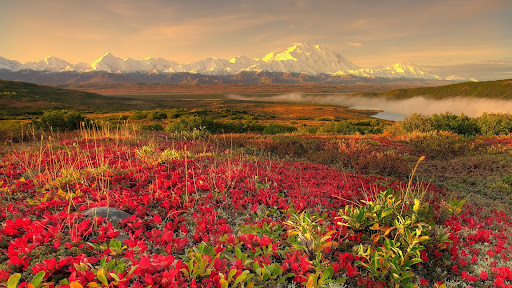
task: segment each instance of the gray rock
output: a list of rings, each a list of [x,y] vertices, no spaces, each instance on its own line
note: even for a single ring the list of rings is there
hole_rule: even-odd
[[[132,216],[132,215],[122,210],[115,208],[111,207],[99,206],[101,207],[97,207],[91,208],[80,213],[82,214],[92,218],[100,216],[107,219],[108,220],[115,223],[119,223],[121,220]]]

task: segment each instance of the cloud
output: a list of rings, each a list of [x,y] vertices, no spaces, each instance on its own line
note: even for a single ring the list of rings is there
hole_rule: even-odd
[[[345,44],[356,47],[359,47],[363,45],[362,43],[354,42],[350,42]]]

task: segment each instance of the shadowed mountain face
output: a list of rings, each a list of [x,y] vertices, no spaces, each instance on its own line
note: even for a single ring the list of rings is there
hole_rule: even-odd
[[[429,86],[433,83],[440,85],[451,82],[439,80],[431,80],[408,78],[370,77],[358,76],[341,73],[336,75],[329,74],[309,75],[301,73],[279,72],[275,72],[263,71],[259,72],[251,71],[246,71],[235,74],[221,75],[206,75],[202,74],[185,72],[169,73],[144,73],[140,72],[126,73],[111,73],[103,71],[77,72],[73,71],[61,72],[52,72],[28,70],[11,71],[4,69],[0,69],[0,79],[6,80],[27,82],[39,84],[63,84],[86,83],[94,84],[109,83],[157,83],[180,84],[270,84],[274,83],[281,84],[303,84],[310,83],[333,84],[381,83],[391,83],[403,81],[414,81],[425,84],[418,86]]]

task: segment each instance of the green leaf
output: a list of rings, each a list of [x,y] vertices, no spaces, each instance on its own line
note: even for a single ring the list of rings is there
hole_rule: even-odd
[[[329,279],[334,275],[334,270],[332,266],[333,265],[329,265],[326,270],[325,269],[322,275],[321,280],[324,282]]]
[[[240,259],[242,258],[242,254],[240,249],[237,247],[235,249],[235,254],[236,258]]]
[[[110,273],[108,274],[118,282],[120,281],[120,279],[118,275],[114,273]]]
[[[414,259],[410,259],[405,261],[403,265],[403,267],[409,268],[410,267],[415,264],[423,262],[422,261],[422,259],[416,258]]]
[[[237,270],[238,269],[233,269],[229,272],[228,277],[228,282],[231,281],[232,277],[236,274]]]
[[[34,277],[31,282],[34,287],[37,288],[39,286],[43,279],[45,275],[45,271],[39,271]]]
[[[287,278],[295,277],[295,274],[293,273],[289,273],[285,275],[278,280],[279,283],[283,283],[285,282]]]
[[[105,275],[105,270],[103,269],[99,269],[96,275],[98,279],[99,280],[103,283],[107,285],[108,285],[108,281]]]
[[[248,270],[244,270],[236,279],[233,285],[234,286],[235,286],[239,283],[243,282],[247,277],[247,274],[249,274],[249,271]]]
[[[7,282],[7,288],[16,288],[19,281],[21,277],[21,275],[20,273],[16,273],[9,277],[9,278]]]
[[[136,265],[132,267],[127,274],[128,275],[130,275],[137,269],[138,265]]]
[[[261,268],[258,262],[254,262],[253,265],[253,270],[256,271],[259,269],[261,270]]]
[[[268,274],[268,271],[265,271],[264,275],[263,273],[262,281],[264,282],[271,276],[269,272]]]
[[[272,275],[274,277],[278,276],[278,275],[282,274],[283,270],[282,269],[279,265],[275,264],[273,264]]]

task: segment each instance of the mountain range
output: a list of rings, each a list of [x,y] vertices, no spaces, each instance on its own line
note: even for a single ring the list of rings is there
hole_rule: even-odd
[[[213,57],[187,64],[182,64],[162,58],[154,58],[150,57],[141,59],[127,58],[123,59],[115,56],[110,52],[106,54],[89,64],[85,63],[72,64],[62,59],[51,56],[37,62],[22,63],[0,57],[0,68],[9,71],[22,71],[29,70],[49,73],[64,72],[87,73],[101,71],[118,74],[132,73],[157,74],[189,73],[215,76],[224,75],[237,75],[244,72],[252,72],[259,73],[264,72],[295,73],[310,76],[326,74],[335,77],[363,79],[381,78],[394,79],[412,79],[459,81],[469,80],[453,75],[443,78],[425,71],[420,67],[410,64],[398,63],[390,67],[366,68],[359,67],[336,52],[324,47],[307,43],[297,43],[290,47],[270,52],[260,59],[243,56],[236,57],[229,60]]]

